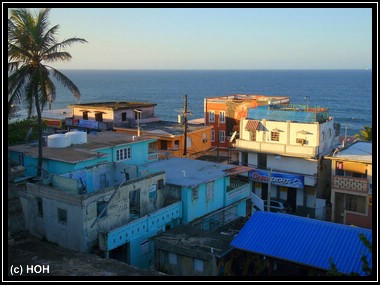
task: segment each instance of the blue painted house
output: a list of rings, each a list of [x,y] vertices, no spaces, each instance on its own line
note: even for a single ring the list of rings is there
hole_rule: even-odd
[[[152,162],[144,166],[148,170],[156,171],[161,170],[166,172],[166,182],[169,188],[168,195],[182,202],[182,223],[186,224],[225,208],[229,208],[229,216],[224,217],[224,223],[246,215],[246,201],[250,194],[250,189],[248,180],[244,181],[239,174],[247,173],[253,168],[226,164],[181,158],[171,158],[171,159]],[[215,216],[216,220],[220,221],[220,217]]]
[[[158,159],[157,151],[155,151],[153,146],[156,141],[155,139],[143,139],[140,137],[138,141],[134,136],[123,133],[109,132],[88,133],[84,132],[69,132],[65,134],[60,134],[52,135],[47,137],[47,146],[43,146],[43,160],[42,167],[44,171],[49,174],[61,174],[77,170],[96,165],[100,163],[115,162],[121,162],[132,165],[137,165]],[[33,144],[23,144],[8,146],[9,159],[25,167],[24,177],[32,177],[36,175],[38,158],[38,147]],[[78,134],[79,139],[75,138]]]

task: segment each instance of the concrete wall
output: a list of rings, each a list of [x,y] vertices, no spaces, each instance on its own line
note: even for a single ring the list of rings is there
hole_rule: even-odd
[[[182,247],[178,248],[169,243],[165,243],[156,241],[155,244],[156,250],[156,254],[155,258],[157,263],[159,264],[159,268],[156,269],[169,275],[184,276],[213,276],[217,275],[216,259],[211,253],[209,254],[204,253],[204,251],[191,249],[187,250]],[[194,270],[194,258],[198,259],[203,260],[203,272],[198,271]],[[169,252],[177,254],[177,264],[170,264],[168,256]]]
[[[160,179],[164,180],[164,173],[160,172],[149,176],[127,181],[116,192],[114,187],[106,188],[95,193],[90,193],[83,195],[75,195],[72,188],[74,188],[77,180],[64,177],[56,177],[54,182],[58,185],[63,186],[66,182],[71,181],[66,187],[68,191],[59,190],[55,188],[28,183],[26,192],[19,196],[22,205],[27,227],[33,235],[40,237],[45,237],[48,241],[56,243],[63,247],[84,252],[89,252],[98,240],[98,229],[106,231],[120,226],[126,224],[130,220],[129,205],[129,192],[140,188],[140,216],[144,216],[161,208],[165,202],[164,192],[163,188],[156,187],[156,194],[154,198],[149,198],[149,190],[152,190],[152,185],[157,185]],[[107,213],[105,217],[99,219],[94,223],[98,214],[97,207],[97,201],[108,202]],[[58,207],[66,212],[67,220],[64,224],[58,220]],[[37,197],[42,200],[43,216],[38,215]]]
[[[100,230],[106,232],[124,225],[129,222],[131,218],[129,204],[130,200],[129,193],[135,190],[140,190],[140,217],[156,211],[164,205],[165,201],[164,190],[156,188],[156,198],[149,198],[149,190],[152,185],[157,185],[159,180],[164,178],[164,172],[159,173],[126,182],[115,192],[106,190],[97,192],[85,200],[83,206],[85,210],[84,231],[88,233],[89,235],[94,236],[94,231]],[[107,216],[100,218],[95,222],[97,215],[97,201],[109,201],[107,209]],[[113,195],[111,200],[110,201],[111,195]]]
[[[71,249],[83,251],[85,249],[82,244],[83,231],[79,230],[82,228],[83,221],[81,201],[79,196],[73,196],[72,194],[40,185],[27,183],[27,192],[20,192],[20,199],[23,209],[26,226],[33,235],[40,237],[44,237],[51,242],[56,243],[60,246]],[[66,222],[59,221],[58,216],[58,209],[61,209],[66,212],[67,217]],[[42,200],[43,215],[41,217],[38,213],[37,198]]]

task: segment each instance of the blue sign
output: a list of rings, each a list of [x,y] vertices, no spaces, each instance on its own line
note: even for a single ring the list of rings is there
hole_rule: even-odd
[[[300,188],[304,188],[304,176],[298,175],[279,173],[273,173],[272,171],[271,176],[271,184],[276,185],[288,187]],[[252,182],[253,181],[264,183],[268,183],[268,171],[254,170],[253,170],[249,172],[249,178]]]
[[[79,120],[78,125],[79,127],[95,129],[98,129],[99,122],[98,121],[88,120]]]

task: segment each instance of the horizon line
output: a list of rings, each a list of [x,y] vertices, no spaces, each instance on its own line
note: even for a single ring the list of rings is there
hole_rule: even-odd
[[[115,70],[126,71],[275,71],[279,70],[283,71],[298,70],[353,70],[372,71],[372,68],[276,68],[268,69],[270,68],[247,69],[243,69],[233,68],[229,69],[225,68],[219,69],[199,69],[193,68],[195,69],[177,68],[170,69],[156,68],[146,68],[142,69],[134,68],[113,68],[115,69],[109,68],[60,68],[60,70],[107,70],[111,71]]]

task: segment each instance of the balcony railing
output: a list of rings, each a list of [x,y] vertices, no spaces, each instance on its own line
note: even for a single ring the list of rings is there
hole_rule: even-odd
[[[99,248],[102,250],[111,250],[128,242],[132,239],[134,239],[140,236],[152,236],[156,234],[158,229],[160,229],[168,223],[175,219],[182,218],[182,202],[176,202],[155,212],[140,218],[132,221],[125,225],[109,231],[100,230],[99,241]]]
[[[317,155],[318,149],[317,147],[311,147],[303,145],[298,146],[296,145],[291,145],[272,143],[245,140],[241,139],[237,139],[234,147],[241,149],[250,150],[250,151],[267,152],[280,154],[284,154],[294,155],[302,157],[313,157]]]
[[[334,175],[332,181],[332,188],[351,191],[363,193],[367,193],[368,191],[368,182],[367,178],[358,178],[347,176],[338,176]]]

